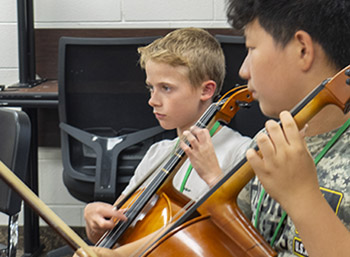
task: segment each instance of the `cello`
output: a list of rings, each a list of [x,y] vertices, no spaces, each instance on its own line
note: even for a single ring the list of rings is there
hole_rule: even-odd
[[[262,253],[261,245],[264,245],[255,229],[240,210],[237,205],[237,198],[239,193],[246,184],[254,177],[254,172],[245,158],[228,173],[207,193],[198,201],[191,206],[181,218],[176,221],[149,247],[139,255],[148,257],[159,256],[201,256],[267,256],[267,254],[275,254],[272,249],[267,248],[268,252]],[[338,73],[332,78],[324,81],[318,86],[297,105],[290,111],[299,129],[303,128],[307,122],[323,108],[328,105],[332,104],[338,106],[346,115],[350,110],[350,65]],[[189,218],[195,213],[199,214],[194,218]],[[258,150],[257,145],[254,149]]]
[[[79,254],[81,256],[96,256],[87,246],[86,243],[82,240],[54,213],[20,180],[2,163],[0,163],[0,175],[23,199],[27,203],[56,231],[74,250],[81,248]],[[247,106],[249,102],[253,101],[251,94],[247,90],[246,86],[239,86],[226,93],[220,102],[212,104],[201,118],[197,125],[210,127],[217,121],[229,122],[231,119],[239,109],[239,108]],[[169,173],[167,175],[180,163],[184,160],[184,154],[181,149],[177,150],[170,163],[170,167],[165,167]],[[152,187],[152,191],[148,189],[146,196],[152,196],[157,188]],[[162,196],[160,197],[165,200],[165,205],[168,205],[169,201],[166,197]],[[158,180],[158,186],[161,187],[162,181]],[[127,234],[134,231],[131,228]],[[168,177],[164,175],[162,179],[166,179]],[[134,198],[128,200],[134,202]],[[138,237],[143,236],[139,232]],[[169,223],[171,217],[167,219]],[[148,201],[143,199],[144,203]],[[138,208],[142,208],[139,204]],[[133,215],[137,212],[133,211]],[[113,247],[115,243],[113,243],[111,247]],[[138,233],[134,233],[135,236]]]
[[[236,198],[239,192],[255,174],[244,158],[232,171],[227,174],[206,194],[189,208],[184,215],[169,226],[154,240],[153,244],[140,252],[136,256],[176,256],[180,255],[195,256],[202,256],[205,250],[205,256],[267,256],[253,253],[263,242],[257,242],[258,234],[251,239],[247,232],[254,229],[237,207]],[[350,65],[331,79],[327,80],[319,86],[298,105],[292,112],[297,123],[300,128],[319,111],[328,104],[335,104],[346,113],[350,110]],[[80,256],[94,256],[78,237],[73,236],[74,232],[69,229],[63,222],[58,222],[59,218],[33,193],[0,161],[0,175],[42,218],[61,235],[74,250],[81,249],[76,253]],[[228,246],[232,244],[237,246],[237,252],[232,252],[231,248],[221,255],[217,253],[215,245]],[[210,236],[198,234],[198,225],[202,231],[211,232],[221,232],[215,235],[218,240],[227,239],[226,243],[216,242]],[[195,243],[195,247],[190,250],[188,242]],[[272,250],[268,249],[266,254],[275,254]],[[200,241],[209,238],[213,241]],[[206,249],[207,243],[213,243]],[[205,223],[200,221],[210,221]],[[215,228],[210,230],[210,226]],[[196,214],[195,218],[191,217]]]
[[[125,215],[129,220],[122,222],[117,222],[114,228],[106,233],[95,246],[99,247],[112,248],[117,244],[120,246],[137,240],[165,226],[175,219],[178,213],[182,211],[184,206],[191,202],[188,198],[172,187],[172,179],[185,160],[185,155],[182,149],[178,148],[162,168],[160,172],[154,177],[147,187],[133,192],[131,196],[127,197],[121,202],[116,205],[117,209],[126,209]],[[205,112],[197,122],[196,125],[200,127],[207,127],[210,129],[216,121],[222,121],[228,123],[239,109],[248,105],[253,99],[246,86],[239,86],[231,90],[222,97],[217,103],[213,103]]]

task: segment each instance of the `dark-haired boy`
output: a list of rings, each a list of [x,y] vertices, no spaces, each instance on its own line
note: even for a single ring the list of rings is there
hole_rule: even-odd
[[[350,63],[350,0],[229,0],[227,13],[229,23],[236,29],[244,29],[248,53],[240,71],[241,77],[248,80],[248,87],[259,102],[262,111],[265,115],[281,119],[282,126],[271,120],[266,123],[266,128],[269,135],[261,134],[255,138],[263,156],[258,155],[254,149],[248,150],[246,156],[257,176],[248,186],[250,196],[240,203],[251,211],[252,219],[258,230],[277,252],[279,256],[350,256],[350,234],[348,230],[350,226],[350,129],[346,128],[340,137],[315,166],[314,159],[333,137],[338,129],[349,124],[350,113],[346,115],[337,107],[332,105],[325,108],[309,121],[307,129],[300,133],[288,110],[292,108],[325,79],[331,77]],[[205,167],[205,158],[195,160],[195,149],[187,149],[186,153],[193,163],[200,164],[194,168],[199,172]]]

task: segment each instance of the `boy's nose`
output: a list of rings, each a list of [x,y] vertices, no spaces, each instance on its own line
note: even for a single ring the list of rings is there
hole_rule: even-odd
[[[159,106],[159,101],[155,93],[153,93],[155,92],[151,93],[150,98],[148,102],[148,104],[152,107]]]
[[[241,66],[239,71],[239,75],[242,79],[247,80],[249,80],[249,75],[250,77],[249,72],[248,61],[248,57],[246,57],[243,62]]]

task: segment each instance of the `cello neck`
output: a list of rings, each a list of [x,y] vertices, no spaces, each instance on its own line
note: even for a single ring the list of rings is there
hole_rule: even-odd
[[[231,171],[226,174],[205,194],[194,204],[187,210],[185,214],[172,225],[163,235],[175,228],[179,226],[191,216],[194,212],[198,211],[202,214],[208,214],[221,216],[229,222],[228,216],[233,219],[237,217],[231,217],[232,213],[236,213],[238,208],[236,202],[238,194],[243,188],[255,175],[250,165],[244,157]],[[345,113],[349,112],[350,108],[350,65],[338,73],[332,78],[326,80],[319,85],[291,110],[293,116],[299,129],[303,128],[307,122],[319,112],[325,105],[333,104],[339,107]],[[224,213],[217,213],[217,210],[220,210],[219,206],[229,206],[232,212]],[[230,231],[228,224],[226,223],[226,227],[222,230]],[[231,231],[236,231],[233,227]],[[254,149],[258,150],[257,145]],[[261,132],[265,132],[264,128]]]
[[[165,165],[156,175],[137,199],[133,203],[130,207],[124,207],[123,204],[128,200],[127,196],[118,206],[118,208],[124,208],[128,210],[124,213],[128,219],[124,222],[118,222],[115,227],[111,230],[98,242],[97,246],[101,247],[110,248],[114,246],[146,205],[162,186],[167,179],[174,175],[177,170],[185,160],[185,152],[180,148],[178,148]],[[246,86],[241,86],[230,90],[230,96],[225,96],[217,103],[212,103],[209,107],[197,122],[196,125],[202,128],[207,127],[210,129],[216,121],[221,120],[227,122],[229,122],[240,107],[242,102],[247,103],[252,101],[253,99],[250,92],[249,93]],[[186,145],[190,143],[185,141]]]

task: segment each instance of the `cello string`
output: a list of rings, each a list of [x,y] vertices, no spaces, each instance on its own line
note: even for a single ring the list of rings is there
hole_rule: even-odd
[[[193,206],[195,208],[198,206]],[[215,187],[214,188],[216,191]],[[201,202],[200,200],[199,203]],[[224,177],[226,177],[225,175]],[[218,186],[220,186],[219,184]],[[211,191],[213,190],[209,190]],[[210,193],[212,192],[208,192]],[[205,200],[205,199],[204,198],[204,200]]]
[[[188,209],[192,206],[192,204],[196,202],[196,200],[191,199],[185,206],[179,210],[176,214],[171,217],[171,219],[168,224],[158,230],[151,236],[147,238],[140,248],[134,250],[136,251],[129,256],[139,256],[147,250],[151,243],[153,243],[162,238],[167,233],[167,229],[179,218],[184,214],[186,213]],[[222,175],[218,176],[216,180],[214,181],[218,181],[223,177],[223,173]],[[206,190],[207,189],[202,189],[200,195],[205,194]]]
[[[200,121],[204,119],[201,119],[198,123],[197,121],[197,126],[202,127],[204,127],[204,124]],[[208,116],[208,112],[204,114],[205,119],[207,116]],[[188,205],[189,206],[195,201],[190,201]],[[184,210],[187,210],[187,207],[185,206]],[[219,104],[216,104],[216,108],[217,106]],[[219,100],[222,102],[224,101]],[[224,95],[223,99],[225,97]]]
[[[183,209],[182,214],[185,210],[186,211],[188,207],[187,207],[186,205]],[[189,206],[195,201],[190,201],[188,204],[188,206]],[[181,213],[180,211],[176,216],[179,216]],[[181,152],[182,152],[182,151],[181,150]]]
[[[202,204],[205,200],[209,198],[211,194],[217,190],[226,180],[226,177],[229,177],[233,175],[231,174],[237,171],[242,167],[243,163],[247,163],[246,158],[243,158],[241,162],[237,165],[235,167],[233,171],[228,173],[227,176],[224,176],[225,181],[223,181],[215,185],[203,198],[198,201],[199,204]],[[313,91],[304,99],[303,99],[301,103],[296,106],[299,107],[294,109],[290,112],[294,113],[294,111],[298,114],[300,110],[304,108],[305,102],[307,102],[307,103],[315,97],[322,89],[321,85],[318,87]],[[193,211],[200,205],[196,204],[192,206],[191,206],[190,210],[191,208]],[[183,222],[181,219],[179,222],[175,222],[174,226],[178,225],[178,223]],[[189,215],[188,215],[187,215],[183,217],[188,219]],[[174,228],[170,227],[169,231]],[[322,105],[322,104],[323,103],[319,104]],[[303,122],[303,120],[300,121]],[[194,212],[189,213],[190,214]],[[301,107],[300,109],[298,108]]]
[[[206,115],[205,114],[203,119],[203,116],[201,120],[203,120],[207,119],[208,121],[208,117],[210,117],[210,115],[208,114],[208,111]],[[197,122],[197,126],[199,124],[200,125],[204,123],[202,121],[198,121],[200,122]],[[184,210],[188,210],[187,209],[186,205]],[[138,207],[138,204],[134,205],[134,206]],[[181,150],[181,155],[183,152],[181,148]],[[192,204],[192,202],[188,203],[191,204]]]
[[[162,234],[162,232],[166,231],[166,230],[168,226],[164,226],[164,227],[160,229],[150,238],[145,242],[141,248],[136,250],[131,256],[139,256],[139,254],[143,252],[144,247],[148,244],[155,238],[161,238]],[[171,218],[169,225],[175,220],[179,217],[183,215],[195,201],[195,200],[192,199],[184,206],[174,215]],[[204,189],[201,190],[203,191],[199,194],[204,194],[206,190]],[[202,123],[197,122],[197,124],[201,125]],[[216,179],[219,180],[220,180],[220,178]],[[218,176],[221,177],[223,176]]]
[[[130,202],[127,209],[126,213],[124,213],[127,218],[129,218],[131,214],[133,214],[134,209],[138,209],[141,208],[144,203],[143,201],[137,199],[143,198],[142,197],[142,193],[143,195],[145,191],[140,190],[137,195],[138,195],[138,197],[135,202]],[[196,125],[199,126],[204,126],[204,122],[208,121],[210,117],[212,117],[214,112],[217,108],[217,104],[211,104],[208,109],[202,116],[199,121],[197,121]],[[179,158],[172,158],[170,164],[167,166],[174,167]],[[156,184],[160,183],[163,179],[163,176],[157,176],[155,181],[151,181],[151,182]],[[180,148],[176,151],[178,155],[182,156],[184,155],[184,151]],[[120,230],[115,230],[117,231],[110,233],[113,238],[119,231]],[[111,242],[111,236],[109,241],[108,239],[107,242]],[[188,144],[189,144],[187,140],[184,141]]]
[[[175,146],[174,150],[177,154],[178,155],[182,155],[180,156],[184,155],[184,151],[181,149],[180,148],[179,144],[180,138],[179,138]],[[168,166],[172,167],[173,166],[176,164],[177,160],[175,159],[173,160],[172,161]],[[189,145],[189,143],[186,139],[186,137],[182,136],[182,139],[185,143]],[[200,121],[196,123],[197,127],[199,125],[205,125]],[[147,185],[144,187],[148,187],[152,182],[155,182],[153,181],[149,181]],[[204,119],[208,119],[206,118],[209,117],[209,115],[205,115],[204,118]],[[157,180],[155,181],[156,183],[157,181]]]
[[[213,104],[207,109],[214,109],[210,107],[213,106],[215,106],[215,111],[217,112],[219,104],[221,104],[221,105],[227,101],[228,100],[224,98],[231,92],[229,92],[225,94],[218,102]],[[206,118],[208,122],[209,121],[208,119],[210,111],[206,111],[202,117],[200,118]],[[184,153],[182,149],[179,149],[182,151],[178,151],[181,156],[180,156],[182,159],[182,156]],[[196,123],[200,126],[202,125],[201,119],[200,120],[200,121]],[[172,160],[173,162],[175,161],[175,163],[171,165],[175,165],[177,161],[178,160]],[[187,205],[190,205],[195,201],[189,201],[191,202]],[[188,207],[187,207],[183,210],[187,210]],[[237,91],[241,89],[239,89],[234,90]],[[138,202],[137,200],[136,203]],[[231,91],[233,91],[232,89]],[[159,182],[161,182],[160,180]],[[141,195],[142,197],[142,194]]]
[[[130,198],[138,191],[136,190],[142,186],[142,185],[146,183],[149,178],[150,178],[154,171],[160,169],[161,165],[163,165],[169,157],[169,154],[168,157],[167,157],[161,161],[159,163],[154,169],[151,169],[139,183],[129,190],[129,193],[125,195],[125,200],[123,199],[119,201],[117,201],[114,205],[114,207],[118,208],[125,204],[128,200]],[[107,230],[101,237],[95,245],[98,246],[102,243],[103,240],[109,236],[112,232],[112,230]],[[115,222],[115,225],[117,225],[118,221],[117,219]],[[138,194],[139,194],[143,191],[140,192],[139,190]],[[123,202],[124,200],[124,204]]]
[[[152,173],[153,172],[149,172],[147,176],[145,176],[143,180],[139,183],[136,185],[135,185],[133,189],[129,190],[132,193],[130,193],[125,197],[127,198],[133,194],[137,189],[137,188],[141,187],[142,184],[149,178]],[[223,98],[231,92],[229,91],[215,103],[211,104],[214,105],[215,105],[217,109],[220,105],[222,105],[228,100]],[[174,149],[174,151],[176,151],[178,147],[178,145],[176,145]],[[176,152],[171,153],[173,154]],[[157,169],[160,167],[156,168]],[[180,137],[179,139],[181,139]]]

